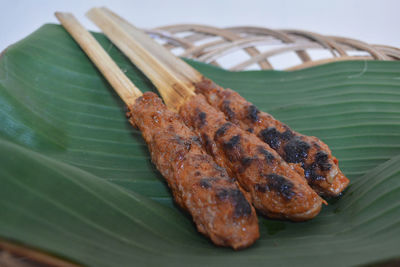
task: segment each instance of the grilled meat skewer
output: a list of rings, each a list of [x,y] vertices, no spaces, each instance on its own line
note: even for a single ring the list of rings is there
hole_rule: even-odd
[[[179,111],[186,123],[202,136],[203,143],[209,152],[219,164],[227,169],[230,175],[235,175],[241,186],[251,195],[253,203],[259,212],[275,218],[284,218],[298,221],[310,219],[319,213],[323,201],[308,185],[304,179],[281,159],[281,157],[266,144],[260,140],[254,135],[225,120],[225,115],[212,107],[207,102],[201,95],[193,96],[193,92],[186,91],[184,83],[171,83],[176,80],[170,69],[166,68],[150,54],[128,34],[111,18],[101,9],[94,8],[87,14],[121,50],[133,61],[156,86],[165,100],[168,107]],[[267,158],[271,153],[274,160],[268,161]],[[254,164],[250,163],[254,158]],[[174,97],[170,96],[173,91]],[[281,187],[276,190],[275,187]]]
[[[210,106],[203,95],[196,95],[184,103],[180,109],[180,113],[186,124],[194,128],[201,136],[207,152],[211,154],[219,165],[223,166],[228,170],[229,174],[236,177],[242,187],[251,195],[253,204],[258,211],[271,218],[288,219],[295,221],[301,221],[311,219],[319,213],[323,201],[309,186],[305,180],[294,170],[273,150],[254,135],[241,129],[233,123],[227,121],[223,113]]]
[[[144,51],[151,55],[145,59],[151,59],[152,63],[159,65],[171,77],[161,82],[155,83],[168,106],[177,109],[182,101],[176,103],[180,93],[185,99],[193,92],[201,93],[205,95],[209,103],[215,108],[223,111],[228,119],[244,130],[253,131],[260,139],[268,144],[292,165],[297,165],[297,170],[319,194],[329,196],[337,196],[347,187],[349,181],[340,170],[338,166],[338,160],[332,155],[328,146],[316,137],[302,135],[294,131],[268,114],[260,111],[238,94],[228,89],[223,89],[202,76],[199,72],[174,55],[167,49],[154,41],[148,36],[125,20],[106,8],[90,10],[89,15],[97,24],[105,21],[105,17],[126,33],[130,38],[124,39],[125,43],[134,44],[136,50],[142,50],[137,55],[136,60]],[[178,96],[174,90],[164,91],[166,84],[171,88],[177,88]],[[120,49],[126,53],[126,49]],[[150,78],[151,74],[146,73]],[[99,27],[104,28],[104,24]],[[163,84],[162,88],[159,84]]]
[[[212,157],[207,154],[201,146],[199,138],[187,127],[183,123],[177,114],[167,109],[160,98],[153,93],[147,92],[141,97],[137,99],[135,104],[130,107],[130,122],[140,129],[150,151],[152,161],[167,181],[177,204],[190,213],[197,226],[198,231],[208,236],[215,244],[223,246],[231,246],[235,249],[247,247],[255,241],[259,236],[256,213],[243,192],[232,178],[227,174],[226,170],[215,163]]]
[[[247,101],[236,92],[229,89],[224,89],[208,79],[204,78],[202,81],[196,84],[196,92],[203,94],[209,103],[223,112],[229,120],[241,128],[253,133],[272,148],[278,152],[287,163],[296,164],[301,168],[297,168],[316,192],[322,195],[333,196],[339,195],[344,189],[348,185],[349,181],[340,170],[338,166],[338,161],[332,154],[328,146],[319,139],[313,136],[306,136],[292,130],[286,125],[264,112],[260,111],[252,104]]]
[[[259,232],[257,216],[247,197],[234,180],[228,176],[226,170],[217,165],[199,144],[199,138],[185,125],[177,114],[167,109],[159,97],[152,93],[142,94],[123,73],[98,43],[79,23],[71,14],[61,13],[56,13],[57,18],[92,60],[129,108],[129,121],[140,129],[150,151],[152,161],[165,178],[177,204],[190,213],[197,227],[198,231],[207,236],[217,245],[224,246],[229,246],[235,249],[239,249],[247,247],[254,243],[259,237]]]

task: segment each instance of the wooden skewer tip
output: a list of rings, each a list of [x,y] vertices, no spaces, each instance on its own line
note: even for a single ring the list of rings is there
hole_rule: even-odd
[[[98,42],[79,22],[71,13],[55,12],[55,15],[60,22],[80,46],[91,60],[96,66],[111,85],[125,103],[129,106],[134,104],[135,100],[143,94],[129,79],[112,59]]]
[[[164,50],[158,48],[159,45],[144,33],[139,30],[105,8],[92,8],[86,14],[106,35],[135,65],[139,67],[142,71],[155,85],[164,99],[165,103],[171,108],[175,110],[179,109],[180,105],[189,97],[194,95],[194,90],[193,81],[187,78],[177,71],[175,62],[181,65],[183,61],[177,59],[174,55],[166,57],[166,53],[160,53]],[[150,52],[148,48],[150,46],[154,48]],[[171,68],[173,64],[175,68]]]

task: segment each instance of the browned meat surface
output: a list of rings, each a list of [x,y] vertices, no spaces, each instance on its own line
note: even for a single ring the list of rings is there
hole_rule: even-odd
[[[298,170],[300,174],[305,177],[314,190],[321,195],[336,196],[340,194],[346,187],[349,183],[349,181],[340,170],[338,164],[338,160],[332,155],[331,151],[327,145],[316,137],[303,135],[290,129],[288,126],[277,120],[267,113],[259,111],[255,106],[248,102],[237,93],[229,89],[224,89],[211,81],[204,78],[202,82],[196,84],[197,91],[205,96],[210,104],[223,112],[229,120],[243,129],[253,133],[275,150],[287,163],[298,165],[293,167]]]
[[[254,209],[242,190],[233,179],[229,177],[225,169],[217,165],[211,156],[207,154],[200,144],[199,138],[185,125],[177,114],[168,110],[159,97],[152,93],[145,93],[142,97],[138,98],[134,106],[130,108],[130,121],[140,129],[151,153],[151,159],[166,180],[173,194],[176,203],[191,214],[198,230],[212,240],[215,244],[223,246],[230,246],[236,249],[247,247],[253,243],[259,238],[258,220]]]
[[[216,162],[227,169],[230,175],[235,176],[244,190],[248,192],[256,209],[267,216],[274,218],[284,218],[298,221],[310,219],[317,215],[321,208],[322,200],[309,186],[305,180],[295,171],[271,148],[252,134],[227,121],[223,113],[210,106],[202,95],[196,95],[188,100],[180,107],[180,113],[186,124],[191,126],[198,132],[207,151],[214,156]]]

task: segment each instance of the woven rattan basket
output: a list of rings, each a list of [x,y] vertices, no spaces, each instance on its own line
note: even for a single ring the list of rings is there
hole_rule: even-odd
[[[153,37],[177,55],[205,62],[231,70],[266,69],[278,69],[271,62],[271,58],[290,53],[296,56],[298,60],[291,60],[285,68],[291,70],[305,68],[325,63],[346,60],[400,60],[400,49],[391,46],[369,44],[350,38],[323,35],[301,30],[273,30],[266,28],[241,26],[237,27],[219,28],[210,26],[189,24],[181,24],[156,28],[146,31]],[[227,57],[234,57],[238,60],[232,66],[227,66],[222,59]],[[315,58],[310,54],[315,51],[324,52],[322,57]],[[243,53],[241,57],[233,56],[239,52]]]

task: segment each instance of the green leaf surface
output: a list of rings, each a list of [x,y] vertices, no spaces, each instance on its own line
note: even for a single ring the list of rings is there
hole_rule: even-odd
[[[341,168],[351,180],[351,186],[340,199],[331,200],[318,217],[308,222],[296,223],[271,220],[260,217],[261,239],[251,248],[237,252],[230,249],[216,247],[197,232],[189,216],[174,205],[169,191],[161,176],[150,163],[149,154],[139,132],[131,127],[126,120],[123,103],[78,46],[60,26],[48,24],[44,26],[23,40],[9,47],[0,57],[0,238],[39,249],[65,259],[88,266],[274,266],[343,266],[365,264],[400,257],[400,62],[356,61],[335,63],[293,72],[265,71],[230,72],[198,62],[188,61],[193,66],[220,85],[236,90],[262,110],[268,112],[298,131],[321,138],[329,145],[339,160]],[[151,83],[101,34],[94,35],[132,81],[143,91],[156,91]]]

